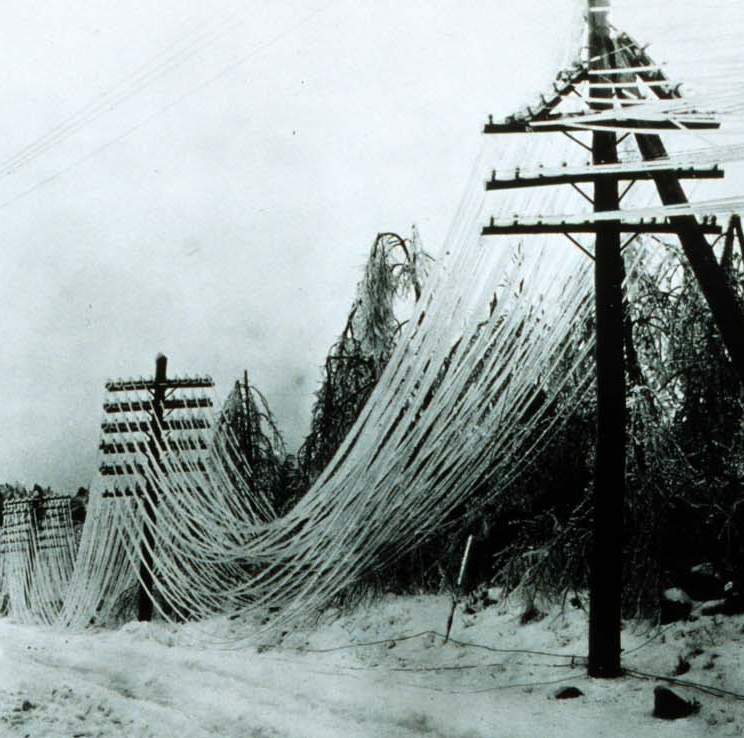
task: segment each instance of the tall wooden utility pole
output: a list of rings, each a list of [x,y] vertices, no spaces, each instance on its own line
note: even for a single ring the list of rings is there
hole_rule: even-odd
[[[98,469],[103,477],[113,477],[114,484],[103,492],[103,498],[141,498],[142,534],[139,555],[138,619],[148,622],[153,617],[154,563],[153,556],[157,518],[158,494],[148,480],[153,475],[160,476],[173,470],[186,474],[206,471],[203,461],[178,461],[180,451],[205,451],[208,445],[199,432],[208,429],[209,424],[204,417],[193,417],[189,414],[174,418],[170,413],[212,407],[212,400],[205,395],[193,397],[174,397],[179,390],[212,389],[213,383],[210,377],[178,378],[168,379],[167,374],[167,356],[158,354],[154,379],[133,379],[107,383],[106,390],[118,399],[104,402],[104,412],[119,419],[102,425],[104,437],[100,445],[104,460]],[[166,466],[163,462],[164,453],[171,458]],[[137,399],[129,399],[132,392]],[[148,463],[141,463],[144,455]]]
[[[621,674],[620,653],[623,518],[625,483],[625,382],[623,324],[623,248],[640,234],[676,234],[707,300],[734,365],[744,381],[744,314],[705,236],[722,234],[715,218],[678,215],[667,218],[630,221],[627,217],[608,221],[520,219],[498,222],[492,217],[482,235],[563,234],[595,262],[596,356],[598,419],[594,496],[593,544],[590,567],[589,675],[597,677],[614,677]],[[659,99],[679,96],[641,49],[622,33],[614,42],[608,23],[609,0],[588,0],[589,59],[560,74],[551,94],[540,97],[540,104],[496,123],[490,118],[483,131],[488,134],[561,132],[592,153],[592,165],[541,169],[534,175],[518,170],[511,176],[493,174],[485,189],[491,190],[570,185],[592,202],[595,211],[619,212],[622,199],[637,181],[653,181],[663,205],[683,204],[687,201],[680,180],[723,178],[720,167],[681,167],[662,160],[666,154],[659,132],[684,129],[716,130],[720,125],[713,115],[668,119],[634,115],[632,106],[598,119],[597,114],[612,110],[631,96],[642,97],[637,79]],[[643,160],[661,159],[653,169],[625,162],[620,173],[596,169],[596,165],[618,162],[616,129],[634,133]],[[560,104],[581,85],[588,87],[590,112],[559,112]],[[577,234],[595,234],[594,254],[573,237]],[[594,185],[593,199],[578,187],[581,183]],[[592,130],[590,146],[574,137]],[[622,245],[620,234],[632,234]],[[619,196],[619,181],[625,186]]]
[[[614,677],[620,674],[620,641],[622,577],[622,544],[625,486],[625,379],[623,326],[624,322],[622,285],[624,274],[619,221],[606,221],[598,225],[595,240],[595,271],[597,433],[593,509],[593,536],[590,574],[589,675],[597,677]],[[607,22],[608,1],[589,0],[588,12],[590,69],[605,69],[615,67],[614,49]],[[619,211],[619,192],[617,175],[594,180],[594,211]],[[594,165],[617,163],[617,137],[614,131],[595,131],[592,136],[592,161]],[[607,103],[591,103],[595,110],[612,109],[614,92],[611,87],[589,85],[592,100],[608,99]]]

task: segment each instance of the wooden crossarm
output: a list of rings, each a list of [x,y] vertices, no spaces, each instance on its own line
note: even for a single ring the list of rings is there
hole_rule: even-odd
[[[482,229],[482,235],[525,235],[587,233],[594,234],[599,232],[609,224],[617,226],[620,232],[636,234],[678,234],[680,230],[680,225],[671,219],[664,219],[660,221],[653,220],[647,221],[625,222],[619,221],[579,221],[543,222],[539,220],[530,222],[526,221],[519,221],[498,223],[493,221]],[[722,227],[715,222],[704,220],[699,227],[704,234],[716,235],[722,233]]]
[[[106,383],[105,388],[108,392],[129,391],[152,391],[156,384],[155,379],[150,379],[138,378],[140,379],[110,381]],[[186,389],[209,388],[213,387],[214,383],[211,377],[205,376],[204,377],[182,378],[167,379],[164,385],[166,389]]]
[[[111,414],[123,412],[151,412],[155,409],[152,401],[148,400],[138,401],[108,402],[104,403],[103,408],[106,413]],[[182,398],[168,399],[163,402],[164,410],[207,408],[213,405],[212,399],[205,397],[199,398]]]
[[[122,421],[103,423],[101,427],[104,434],[127,433],[148,433],[151,429],[151,424],[146,421]],[[183,431],[205,429],[209,428],[209,424],[207,420],[199,418],[185,420],[165,420],[162,424],[163,431]]]
[[[552,174],[539,174],[498,179],[495,175],[485,183],[486,190],[500,190],[568,184],[592,183],[603,177],[613,177],[619,180],[652,180],[660,174],[666,174],[681,179],[719,179],[724,177],[724,171],[717,166],[708,168],[678,167],[647,169],[627,169],[621,172],[604,173],[600,171],[584,170],[568,170],[564,173]]]
[[[488,122],[482,131],[486,134],[564,132],[579,132],[599,128],[647,131],[677,131],[681,129],[696,130],[716,130],[720,128],[720,121],[705,118],[682,120],[649,120],[641,118],[596,118],[596,112],[547,116],[541,120],[530,120],[499,123]]]

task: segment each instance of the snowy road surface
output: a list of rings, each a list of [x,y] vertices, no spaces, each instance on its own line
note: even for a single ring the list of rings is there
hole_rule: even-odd
[[[394,599],[348,617],[331,617],[312,630],[289,633],[278,647],[232,650],[194,645],[191,627],[132,623],[119,630],[72,634],[0,621],[0,737],[58,738],[109,737],[178,738],[308,738],[363,737],[494,738],[613,737],[739,735],[739,714],[726,703],[715,703],[693,718],[672,723],[659,722],[650,717],[653,683],[635,680],[591,681],[569,659],[518,653],[497,653],[442,641],[429,634],[402,640],[385,640],[443,626],[448,606],[442,597]],[[583,615],[520,626],[512,615],[497,615],[489,610],[469,619],[459,617],[454,637],[502,648],[546,650],[561,654],[582,651]],[[578,686],[586,696],[572,700],[555,700],[553,694],[562,683]],[[383,643],[318,653],[309,651],[379,640]],[[231,625],[222,622],[222,636]]]

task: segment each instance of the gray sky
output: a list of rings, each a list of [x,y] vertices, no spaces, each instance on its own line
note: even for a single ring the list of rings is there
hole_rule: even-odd
[[[104,383],[108,378],[152,373],[155,353],[167,353],[171,373],[211,373],[223,394],[244,368],[268,397],[291,448],[305,435],[321,363],[343,324],[369,246],[378,230],[405,232],[416,222],[428,251],[438,251],[478,149],[486,113],[505,113],[530,99],[550,77],[573,1],[527,0],[520,3],[450,0],[348,0],[281,3],[173,0],[46,0],[5,5],[0,32],[3,63],[0,128],[0,346],[0,481],[38,482],[71,492],[94,477]]]

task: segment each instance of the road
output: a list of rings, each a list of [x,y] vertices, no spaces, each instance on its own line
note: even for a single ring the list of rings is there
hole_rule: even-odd
[[[196,626],[131,623],[118,630],[101,630],[76,633],[19,625],[0,618],[0,738],[358,738],[606,738],[669,736],[732,735],[741,716],[727,704],[711,703],[697,717],[667,725],[651,717],[653,684],[636,680],[588,680],[582,667],[564,658],[532,655],[519,650],[531,648],[563,653],[582,652],[585,627],[582,614],[565,623],[555,619],[520,627],[514,616],[483,614],[475,622],[456,621],[454,638],[516,649],[515,653],[495,653],[425,635],[402,639],[403,634],[416,634],[446,617],[446,599],[408,598],[351,617],[332,619],[318,628],[290,633],[279,647],[228,649],[215,643],[215,638],[231,638],[227,621],[209,630],[212,645],[207,646]],[[647,668],[673,658],[672,649],[660,643],[646,647]],[[570,683],[586,693],[577,700],[555,700],[555,689]],[[345,647],[367,641],[377,641],[373,647]]]

